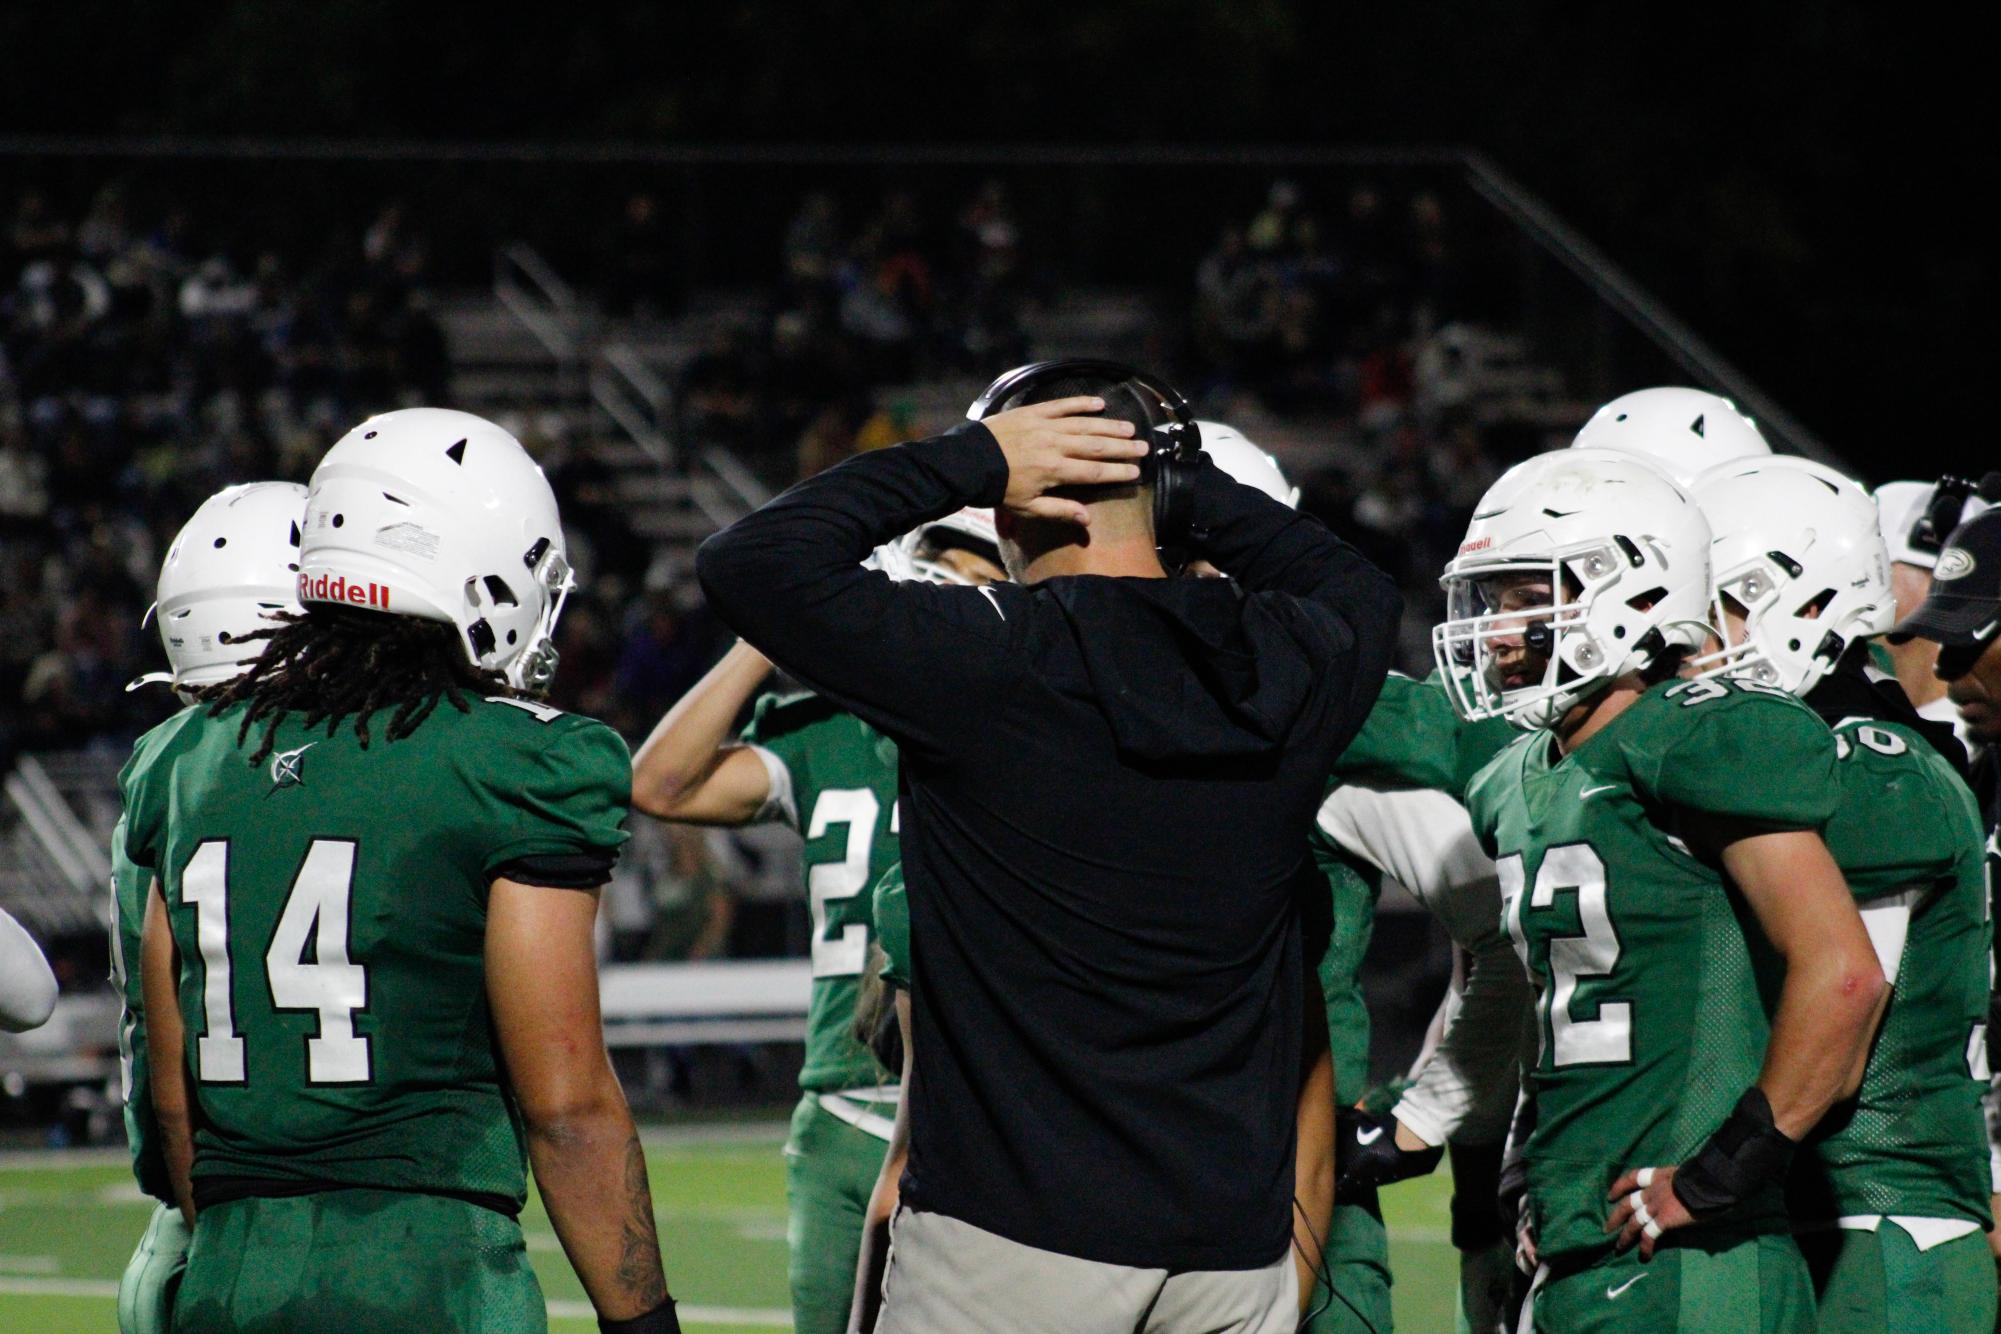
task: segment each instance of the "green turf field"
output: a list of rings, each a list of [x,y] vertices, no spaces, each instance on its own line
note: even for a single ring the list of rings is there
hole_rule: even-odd
[[[755,1331],[790,1327],[785,1274],[782,1125],[764,1122],[750,1126],[647,1131],[653,1190],[670,1280],[686,1328],[705,1331]],[[134,1188],[122,1150],[0,1154],[0,1330],[12,1334],[96,1334],[115,1329],[116,1282],[153,1206]],[[1397,1327],[1406,1334],[1451,1331],[1456,1266],[1447,1240],[1449,1183],[1440,1176],[1386,1190],[1384,1204],[1391,1229]],[[577,1334],[596,1329],[587,1304],[537,1202],[532,1199],[523,1223],[552,1310],[552,1329]]]

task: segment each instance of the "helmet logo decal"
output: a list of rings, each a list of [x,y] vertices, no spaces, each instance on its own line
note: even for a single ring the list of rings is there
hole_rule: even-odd
[[[270,768],[270,776],[275,788],[281,788],[303,785],[302,756],[317,742],[309,742],[291,751],[282,752],[274,756]]]
[[[1933,575],[1935,581],[1950,581],[1965,577],[1975,569],[1975,560],[1969,552],[1960,547],[1948,547],[1940,554]]]
[[[441,540],[438,534],[429,531],[416,523],[406,521],[378,528],[373,541],[379,546],[427,560],[436,560]]]
[[[318,575],[314,576],[303,574],[298,577],[298,597],[301,602],[310,601],[337,602],[373,608],[386,611],[390,610],[390,591],[386,586],[375,583],[350,582],[343,576]]]

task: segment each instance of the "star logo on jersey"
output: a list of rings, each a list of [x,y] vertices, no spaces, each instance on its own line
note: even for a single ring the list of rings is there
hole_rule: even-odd
[[[302,760],[304,753],[317,743],[310,742],[291,751],[279,753],[274,756],[270,768],[270,776],[275,788],[303,785]]]

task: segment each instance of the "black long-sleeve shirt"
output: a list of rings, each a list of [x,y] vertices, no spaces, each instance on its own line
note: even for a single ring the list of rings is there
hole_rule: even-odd
[[[865,455],[800,484],[702,546],[697,573],[716,612],[777,663],[896,739],[902,751],[902,841],[912,923],[916,1060],[904,1200],[1029,1245],[1102,1262],[1180,1270],[1248,1268],[1274,1264],[1289,1246],[1302,968],[1296,902],[1316,892],[1307,839],[1330,767],[1373,703],[1389,661],[1401,601],[1391,581],[1324,528],[1205,464],[1194,482],[1197,549],[1235,581],[1072,576],[982,589],[894,582],[858,564],[878,544],[964,505],[996,505],[1005,491],[1006,461],[987,429],[971,423],[936,439]]]

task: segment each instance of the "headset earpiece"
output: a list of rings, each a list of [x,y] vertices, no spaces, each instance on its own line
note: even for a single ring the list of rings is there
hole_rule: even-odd
[[[1131,387],[1141,398],[1153,423],[1150,452],[1142,464],[1142,478],[1152,486],[1155,541],[1165,556],[1184,546],[1192,523],[1193,472],[1202,462],[1200,431],[1191,408],[1183,396],[1164,380],[1126,364],[1102,359],[1078,358],[1035,362],[1010,370],[992,382],[967,410],[968,420],[980,420],[1013,406],[1035,388],[1057,379],[1089,377]]]

